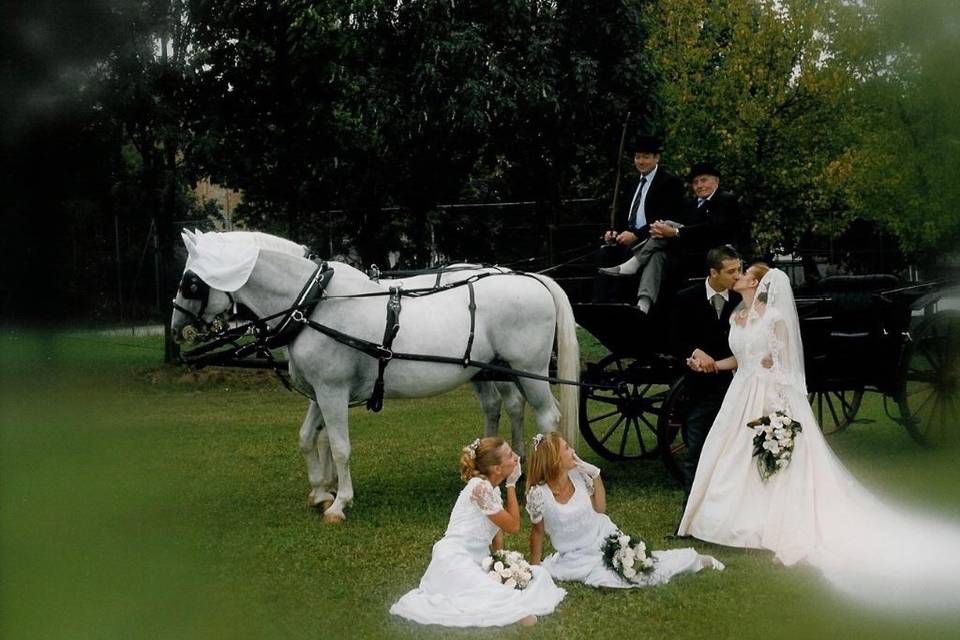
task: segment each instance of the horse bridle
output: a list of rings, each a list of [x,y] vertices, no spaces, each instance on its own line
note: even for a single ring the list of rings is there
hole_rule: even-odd
[[[211,335],[217,335],[223,332],[227,326],[226,312],[220,314],[208,323],[202,316],[209,302],[210,286],[192,271],[188,270],[184,273],[178,289],[183,299],[200,301],[200,307],[198,311],[194,312],[178,304],[174,298],[173,308],[185,315],[191,320],[185,329],[192,328],[191,340],[205,339]],[[230,301],[232,311],[230,315],[235,315],[237,305],[230,292],[224,292]]]

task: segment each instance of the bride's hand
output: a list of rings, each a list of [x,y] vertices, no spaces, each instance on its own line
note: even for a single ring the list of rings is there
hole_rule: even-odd
[[[773,364],[772,354],[768,354],[761,360],[761,364],[764,368],[768,369],[772,368]]]

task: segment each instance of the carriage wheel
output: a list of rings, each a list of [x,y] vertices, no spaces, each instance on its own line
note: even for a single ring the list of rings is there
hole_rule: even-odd
[[[912,437],[919,443],[926,446],[932,446],[960,440],[957,428],[960,423],[960,311],[950,310],[939,312],[924,320],[915,331],[911,332],[912,341],[908,344],[901,366],[901,387],[896,399],[902,422]]]
[[[823,434],[828,435],[841,431],[853,421],[860,407],[864,392],[863,386],[852,390],[828,391],[818,391],[812,392],[807,396],[812,409]]]
[[[686,453],[686,444],[683,437],[685,432],[683,428],[684,422],[682,409],[687,399],[686,390],[686,377],[681,377],[672,387],[663,406],[658,423],[658,449],[661,458],[669,474],[680,483],[683,483],[682,463]]]
[[[580,412],[580,431],[591,448],[604,458],[615,461],[646,459],[656,455],[656,427],[661,407],[668,391],[666,385],[641,381],[643,368],[635,366],[636,359],[609,354],[597,364],[589,366],[581,375]],[[616,389],[606,388],[612,384]],[[602,389],[595,385],[606,385]]]

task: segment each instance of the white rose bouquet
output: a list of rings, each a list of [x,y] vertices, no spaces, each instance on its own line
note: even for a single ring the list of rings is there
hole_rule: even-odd
[[[532,569],[521,553],[516,551],[498,550],[482,560],[482,567],[492,579],[504,585],[514,589],[523,590],[529,585],[532,578]]]
[[[785,411],[778,410],[747,423],[746,426],[754,430],[753,445],[753,455],[757,460],[757,465],[761,478],[765,481],[778,471],[787,466],[792,456],[797,435],[803,430],[801,424],[793,420]]]
[[[654,559],[649,555],[646,543],[638,537],[627,535],[620,531],[606,537],[602,547],[602,551],[605,565],[626,580],[635,583],[640,582],[643,575],[653,570],[654,566]]]

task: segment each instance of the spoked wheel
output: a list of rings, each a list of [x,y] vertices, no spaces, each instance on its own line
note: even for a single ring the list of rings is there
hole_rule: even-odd
[[[580,431],[591,448],[604,458],[614,461],[646,459],[657,455],[657,423],[663,402],[669,390],[669,386],[650,381],[654,377],[649,368],[641,365],[633,358],[610,354],[583,372],[581,378],[580,409]]]
[[[933,446],[960,441],[960,327],[960,311],[949,310],[938,312],[924,320],[915,331],[911,333],[912,341],[908,344],[901,366],[901,388],[896,398],[901,420],[912,437],[919,443],[926,446]]]
[[[809,393],[808,398],[815,416],[823,434],[828,435],[838,432],[847,427],[854,419],[860,407],[863,398],[864,390],[862,386],[852,390],[845,390],[817,391]]]
[[[669,474],[679,482],[683,484],[683,473],[682,466],[686,451],[683,407],[687,401],[686,377],[681,377],[672,387],[663,405],[658,424],[658,450],[661,458]]]

